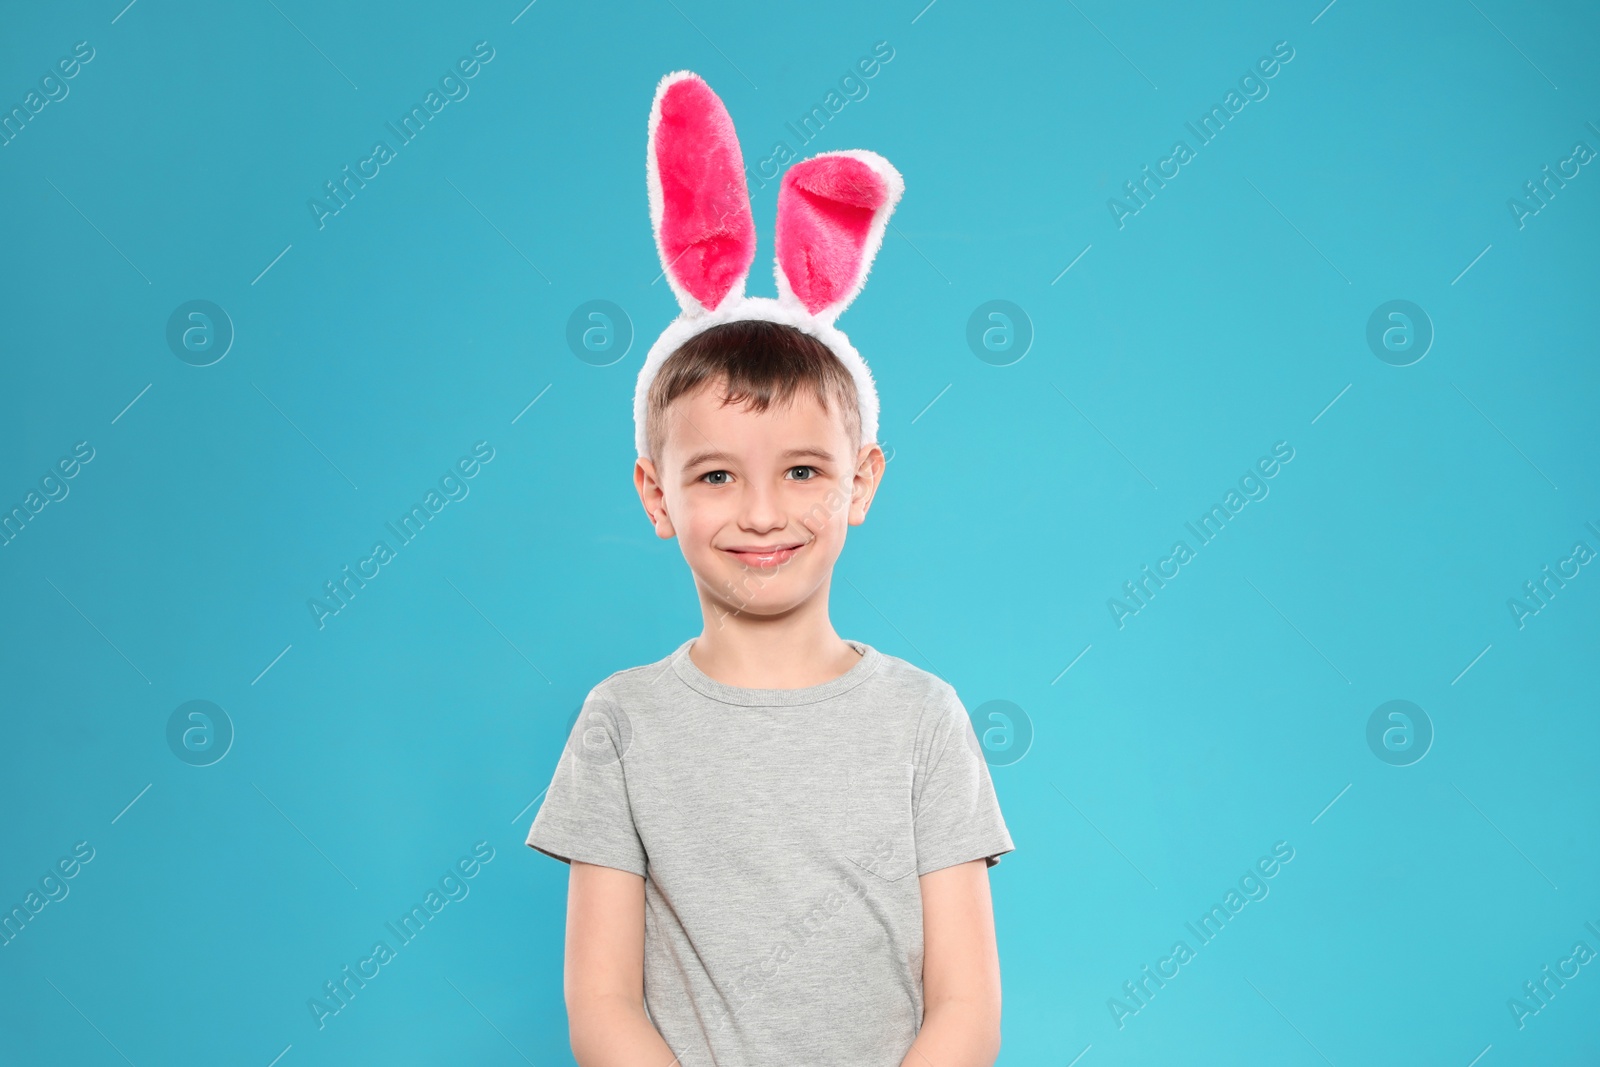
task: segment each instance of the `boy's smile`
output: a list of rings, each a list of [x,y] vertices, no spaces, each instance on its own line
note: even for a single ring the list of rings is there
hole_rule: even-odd
[[[724,405],[724,382],[712,382],[674,400],[670,409],[659,463],[638,459],[634,481],[660,538],[676,537],[695,578],[706,616],[785,616],[808,604],[825,612],[832,568],[843,547],[847,527],[862,523],[883,470],[882,450],[874,443],[855,450],[840,412],[826,410],[809,388],[798,388],[789,404],[777,401],[758,412],[742,401]]]
[[[748,546],[732,547],[723,549],[746,565],[761,568],[774,568],[788,562],[804,544],[800,543],[791,545],[769,546]]]

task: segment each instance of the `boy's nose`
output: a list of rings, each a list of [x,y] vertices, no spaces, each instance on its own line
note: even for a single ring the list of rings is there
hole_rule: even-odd
[[[787,517],[783,512],[776,492],[772,487],[747,484],[741,503],[740,524],[750,530],[760,532],[781,528],[787,523]]]

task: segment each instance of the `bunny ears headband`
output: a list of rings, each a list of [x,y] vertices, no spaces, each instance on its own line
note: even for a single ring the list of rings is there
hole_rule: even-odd
[[[789,325],[823,342],[850,372],[858,393],[863,443],[876,442],[879,404],[873,380],[864,360],[833,322],[862,288],[904,184],[900,174],[885,158],[866,150],[825,152],[792,165],[783,177],[778,198],[775,238],[777,298],[745,296],[744,287],[755,253],[756,238],[741,153],[732,120],[721,100],[697,74],[678,70],[659,82],[648,122],[647,179],[652,228],[664,271],[682,310],[648,351],[636,385],[634,408],[637,455],[648,458],[645,423],[648,388],[663,363],[684,342],[708,328],[733,321],[760,320]]]

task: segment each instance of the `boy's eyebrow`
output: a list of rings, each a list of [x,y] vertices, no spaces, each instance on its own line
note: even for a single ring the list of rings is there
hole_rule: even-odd
[[[786,461],[803,458],[813,458],[830,461],[834,458],[831,453],[820,448],[808,446],[785,451],[779,458]],[[685,468],[691,468],[708,461],[723,461],[734,458],[727,453],[714,449],[706,449],[692,455],[684,464]]]

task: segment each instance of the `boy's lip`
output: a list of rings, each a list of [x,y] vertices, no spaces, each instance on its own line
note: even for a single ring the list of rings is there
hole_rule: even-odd
[[[788,561],[798,551],[804,547],[804,543],[794,543],[786,545],[762,546],[737,546],[722,550],[749,566],[760,568],[776,567]]]

